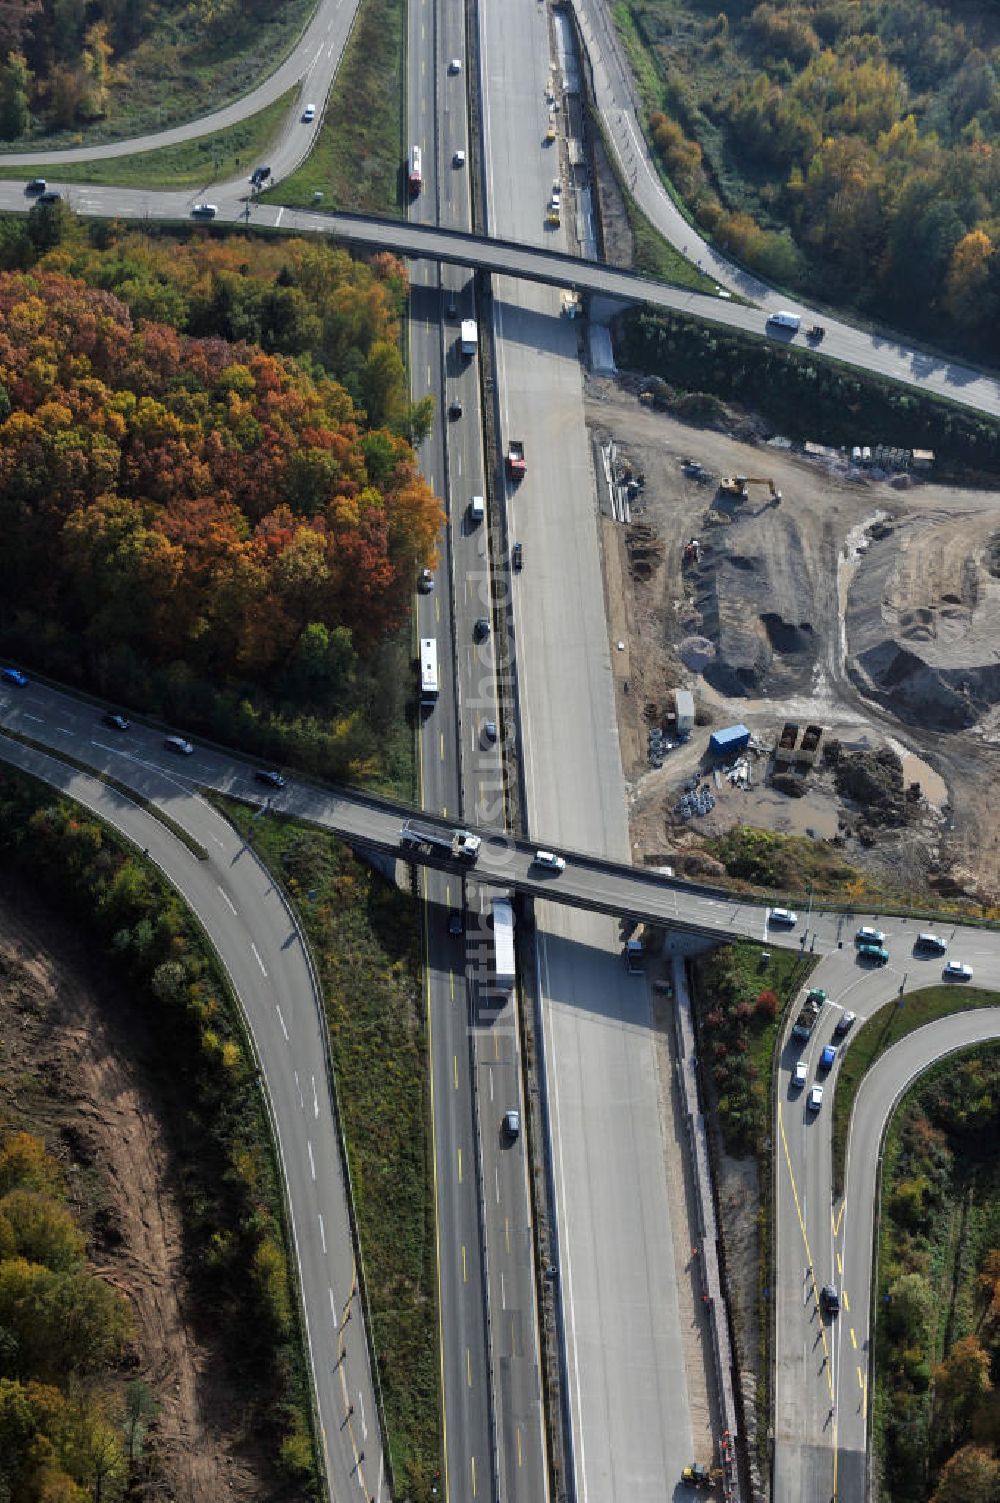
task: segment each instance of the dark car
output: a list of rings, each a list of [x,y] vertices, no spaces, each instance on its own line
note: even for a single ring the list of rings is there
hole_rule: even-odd
[[[515,542],[512,555],[513,569],[519,573],[523,567],[523,546],[521,542]]]
[[[474,636],[477,641],[482,641],[489,637],[490,633],[490,624],[488,618],[484,617],[479,617],[476,622],[474,629]]]
[[[255,168],[250,177],[250,184],[258,188],[269,179],[271,175],[271,170],[269,166],[260,166]]]
[[[259,769],[255,771],[255,780],[272,788],[279,789],[283,788],[286,784],[286,779],[278,770]]]
[[[163,743],[164,747],[176,755],[189,756],[193,754],[194,750],[193,744],[185,738],[177,735],[172,735],[165,738]]]
[[[838,1291],[831,1283],[822,1287],[820,1293],[820,1303],[823,1314],[829,1317],[834,1317],[840,1314],[840,1299]]]
[[[434,577],[431,568],[423,568],[420,572],[418,579],[418,589],[423,593],[430,593],[434,587]]]
[[[38,197],[37,202],[41,204],[52,205],[61,202],[62,198],[61,193],[53,191],[44,191]]]
[[[449,417],[454,420],[460,418],[463,413],[463,406],[461,401],[456,398],[451,401],[448,410]]]
[[[518,1109],[509,1109],[504,1114],[501,1124],[501,1133],[505,1141],[509,1143],[515,1142],[520,1134],[520,1114]]]
[[[449,934],[456,937],[460,937],[464,932],[464,922],[461,910],[452,910],[449,915],[448,928]]]
[[[130,721],[122,715],[117,713],[109,712],[103,715],[102,720],[103,724],[120,732],[125,732],[129,730],[130,726]]]
[[[14,667],[5,667],[0,672],[0,676],[6,681],[19,687],[23,687],[27,685],[29,681],[27,676],[20,670]]]
[[[27,183],[25,189],[25,193],[29,195],[38,195],[45,192],[47,188],[47,181],[43,178],[34,178]]]

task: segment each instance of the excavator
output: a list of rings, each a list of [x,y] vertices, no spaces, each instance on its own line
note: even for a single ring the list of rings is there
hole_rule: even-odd
[[[780,503],[782,496],[770,477],[750,477],[738,476],[724,477],[720,480],[719,489],[721,494],[735,497],[738,501],[747,501],[749,497],[749,486],[754,485],[762,485],[767,487],[772,501],[776,504]]]
[[[710,1489],[721,1480],[722,1475],[721,1468],[709,1468],[697,1463],[693,1463],[682,1470],[682,1482],[698,1488]]]

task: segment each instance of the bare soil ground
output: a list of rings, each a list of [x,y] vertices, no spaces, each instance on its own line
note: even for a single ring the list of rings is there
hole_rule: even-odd
[[[146,1380],[160,1407],[151,1432],[159,1482],[149,1496],[181,1498],[187,1503],[217,1503],[222,1496],[250,1500],[272,1491],[266,1462],[242,1427],[240,1395],[226,1382],[222,1354],[192,1323],[188,1313],[189,1289],[185,1275],[183,1225],[175,1189],[178,1171],[167,1132],[169,1113],[157,1082],[149,1036],[127,999],[117,993],[87,954],[78,932],[23,894],[0,883],[0,1126],[22,1128],[42,1136],[62,1163],[88,1243],[92,1267],[129,1298],[135,1323],[134,1368],[128,1375]]]
[[[1000,827],[990,792],[1000,770],[1000,534],[994,493],[883,479],[760,442],[751,419],[739,423],[740,438],[687,424],[640,404],[627,380],[589,379],[587,419],[595,439],[614,438],[620,454],[645,481],[629,524],[604,521],[607,592],[623,761],[631,786],[635,855],[669,855],[739,821],[838,842],[847,859],[918,895],[932,887],[963,891],[988,904],[1000,899]],[[874,749],[888,743],[903,755],[905,779],[921,784],[920,816],[902,831],[882,830],[874,848],[852,837],[860,812],[838,797],[831,776],[820,768],[806,776],[804,797],[793,799],[770,786],[768,757],[752,762],[750,790],[711,785],[717,804],[708,820],[679,821],[673,812],[685,780],[704,767],[709,727],[742,721],[765,746],[774,747],[785,720],[819,724],[849,749]],[[647,730],[666,716],[675,686],[693,689],[698,723],[690,742],[669,753],[661,770],[649,769]],[[718,496],[719,477],[737,475],[772,478],[783,498],[776,504],[765,485],[753,486],[746,503]],[[682,470],[687,457],[701,462],[710,478],[701,484]],[[696,537],[700,559],[685,566],[684,545]]]

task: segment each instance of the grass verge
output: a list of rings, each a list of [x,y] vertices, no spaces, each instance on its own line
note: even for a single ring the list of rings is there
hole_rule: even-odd
[[[402,218],[402,184],[404,155],[403,78],[406,9],[401,0],[363,0],[339,69],[315,146],[307,160],[279,186],[262,195],[263,199],[295,207],[311,206],[318,191],[330,207]]]
[[[942,984],[920,990],[886,1004],[868,1019],[856,1034],[844,1054],[838,1074],[834,1097],[833,1149],[833,1187],[835,1196],[842,1192],[847,1137],[854,1101],[864,1076],[880,1055],[901,1039],[925,1024],[959,1012],[1000,1006],[1000,992]]]
[[[292,106],[299,89],[293,88],[264,110],[226,129],[172,146],[130,156],[64,164],[55,159],[12,171],[13,178],[47,175],[59,183],[79,182],[135,188],[162,189],[207,188],[217,181],[231,178],[235,172],[250,170],[264,160]]]
[[[255,819],[252,811],[236,801],[217,797],[214,801],[245,836],[252,830],[256,851],[281,878],[308,937],[323,988],[339,1114],[347,1144],[378,1366],[397,1493],[415,1503],[431,1503],[441,1458],[441,1414],[433,1189],[429,1127],[429,1070],[420,977],[421,951],[418,902],[401,893],[324,832],[275,818]]]

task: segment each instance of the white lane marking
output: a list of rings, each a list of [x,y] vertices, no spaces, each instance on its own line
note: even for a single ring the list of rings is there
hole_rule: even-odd
[[[325,1226],[322,1214],[318,1215],[318,1223],[323,1253],[326,1254]]]
[[[331,1284],[328,1288],[331,1318],[333,1327],[335,1331],[339,1328],[338,1309],[335,1293]]]
[[[74,730],[58,727],[58,726],[54,728],[57,734],[60,734],[71,737],[75,735]]]
[[[315,1183],[316,1177],[316,1169],[314,1155],[311,1140],[307,1140],[307,1149],[310,1167],[311,1178]]]
[[[500,1201],[500,1196],[499,1177],[498,1168],[495,1166],[495,1197],[498,1205]]]
[[[217,884],[218,890],[220,894],[234,916],[237,914],[237,909],[230,898],[221,885]]]
[[[280,1006],[276,1005],[276,1013],[286,1041],[287,1043],[289,1040],[289,1034],[283,1018]]]
[[[300,1108],[304,1109],[305,1104],[304,1102],[297,1070],[293,1074],[294,1080],[300,1103]]]
[[[501,1269],[501,1298],[502,1308],[506,1310],[505,1279],[503,1271]]]
[[[23,712],[23,718],[34,721],[40,724],[45,724],[44,719],[41,717],[33,715],[27,712]]]
[[[363,1440],[367,1440],[368,1431],[365,1414],[363,1395],[358,1389],[358,1401],[360,1406],[361,1412],[362,1436]]]
[[[267,972],[254,942],[251,942],[251,950],[262,974],[266,978],[267,976]]]
[[[315,1077],[312,1077],[313,1105],[314,1117],[318,1117],[319,1111],[318,1096]]]
[[[284,207],[281,207],[278,212],[275,222],[275,228],[279,228],[284,212]]]
[[[491,1065],[488,1069],[488,1073],[490,1093],[490,1101],[493,1102],[494,1098],[494,1077]]]
[[[380,1503],[381,1503],[381,1498],[384,1476],[384,1453],[380,1451],[380,1457],[379,1478],[377,1494]]]

